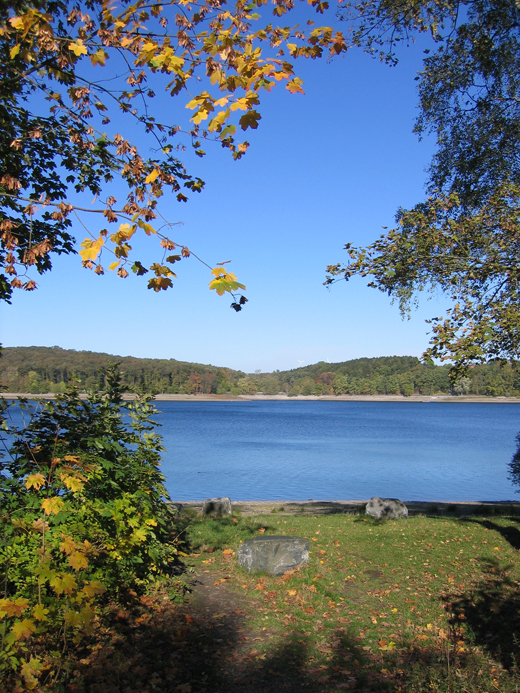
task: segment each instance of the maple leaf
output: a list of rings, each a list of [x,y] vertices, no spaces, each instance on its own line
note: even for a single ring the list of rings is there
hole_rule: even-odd
[[[287,83],[286,88],[287,89],[292,93],[300,93],[305,94],[305,93],[301,86],[303,84],[303,80],[297,77],[295,77]]]
[[[38,684],[38,679],[43,668],[43,664],[39,658],[30,657],[29,662],[23,662],[20,672],[25,682],[25,687],[29,690],[33,690]]]
[[[156,233],[156,230],[149,224],[139,219],[137,222],[137,225],[144,230],[147,235],[149,236]]]
[[[153,169],[148,175],[145,179],[145,184],[150,184],[154,182],[159,176],[161,172],[157,169]]]
[[[30,637],[31,633],[35,631],[36,627],[34,623],[31,619],[22,619],[24,620],[15,622],[12,628],[12,632],[17,640]]]
[[[241,127],[244,132],[247,128],[256,129],[258,128],[258,122],[261,118],[260,114],[254,110],[250,110],[241,117],[239,121]]]
[[[56,496],[55,497],[49,498],[43,500],[41,506],[44,511],[45,515],[57,514],[64,508],[65,504],[63,500]]]
[[[82,250],[79,251],[79,254],[84,262],[91,260],[96,260],[105,242],[103,237],[101,235],[95,242],[90,239],[85,239],[81,244]]]
[[[90,55],[90,59],[93,65],[99,65],[103,67],[105,66],[105,62],[109,57],[107,53],[102,48]]]
[[[40,473],[35,473],[37,474],[29,475],[26,480],[25,483],[26,488],[29,489],[33,487],[38,491],[45,483],[45,477]]]
[[[84,54],[88,52],[81,39],[78,39],[78,40],[74,42],[69,44],[69,49],[78,57],[79,57]]]
[[[41,621],[46,621],[47,619],[47,615],[50,611],[43,606],[44,605],[39,604],[34,607],[33,612],[33,616],[36,620]]]
[[[63,483],[66,487],[68,489],[74,492],[80,491],[84,486],[83,480],[79,476],[72,474],[64,474],[60,474],[60,478]]]
[[[72,537],[64,535],[63,536],[64,541],[59,545],[60,550],[68,555],[74,552],[77,548],[77,544]]]
[[[73,575],[68,573],[63,573],[60,577],[57,573],[50,582],[56,593],[59,595],[63,593],[71,595],[77,587],[77,583]]]
[[[5,599],[0,599],[0,620],[7,615],[8,617],[19,616],[29,607],[29,599],[19,597],[15,600]]]
[[[103,594],[106,590],[103,584],[97,581],[92,581],[87,583],[83,586],[82,591],[86,596],[90,598],[96,596],[94,595]]]
[[[149,280],[148,285],[148,289],[153,289],[157,292],[161,290],[165,290],[168,288],[173,287],[173,283],[169,277],[163,277],[155,277]]]

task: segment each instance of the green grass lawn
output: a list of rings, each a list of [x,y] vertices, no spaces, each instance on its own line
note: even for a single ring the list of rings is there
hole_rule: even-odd
[[[214,572],[214,584],[235,595],[244,619],[243,627],[258,635],[251,640],[250,659],[260,663],[267,658],[273,662],[272,674],[296,662],[323,690],[402,691],[518,692],[520,681],[520,574],[518,554],[520,547],[520,518],[476,518],[414,517],[404,520],[379,523],[361,516],[333,515],[312,517],[273,514],[256,518],[190,519],[184,533],[189,564],[197,571]],[[311,553],[308,565],[285,576],[249,575],[237,565],[236,552],[241,541],[261,533],[303,536],[311,541]]]

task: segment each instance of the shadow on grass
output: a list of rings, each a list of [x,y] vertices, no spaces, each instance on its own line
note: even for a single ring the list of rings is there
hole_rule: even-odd
[[[293,617],[282,616],[279,626],[253,631],[245,627],[243,612],[237,608],[231,593],[229,603],[220,613],[204,611],[193,604],[182,607],[173,606],[166,597],[142,598],[141,603],[113,613],[103,638],[77,661],[71,671],[71,682],[66,689],[69,693],[207,693],[295,693],[303,691],[322,693],[338,690],[354,691],[358,693],[487,693],[492,690],[515,692],[512,676],[505,673],[496,685],[492,683],[495,670],[482,654],[460,646],[461,637],[458,618],[462,612],[470,625],[478,631],[486,605],[479,606],[474,613],[470,604],[475,595],[470,595],[452,604],[454,622],[449,637],[423,639],[413,629],[396,637],[396,643],[384,641],[369,646],[359,633],[342,624],[324,631],[322,626],[302,622]],[[483,632],[494,655],[506,656],[501,641],[490,641]],[[499,609],[517,608],[518,604],[504,601]]]
[[[461,518],[460,522],[478,524],[487,529],[498,532],[515,550],[520,550],[520,528],[509,526],[505,527],[490,520],[478,518]],[[507,517],[506,519],[510,522],[520,524],[520,518],[516,517]]]
[[[174,605],[165,594],[149,597],[112,612],[108,620],[98,626],[97,639],[71,665],[68,693],[274,693],[328,693],[339,689],[359,693],[471,693],[517,693],[520,680],[517,669],[520,662],[520,597],[517,584],[510,578],[508,569],[495,560],[482,560],[483,578],[462,593],[454,591],[443,596],[450,624],[448,632],[428,630],[425,625],[402,622],[402,629],[376,643],[367,641],[357,624],[331,614],[327,620],[303,621],[290,614],[279,612],[276,624],[253,630],[246,624],[244,603],[247,598],[229,591],[213,573],[200,572],[196,580],[217,596],[200,603],[193,599],[185,605]],[[232,518],[203,522],[201,542],[228,542],[227,533],[233,532],[243,538],[257,535],[259,524],[251,523],[238,529]],[[486,520],[468,519],[501,533],[507,529]],[[268,594],[257,606],[269,607]]]
[[[457,629],[464,621],[473,635],[474,643],[486,651],[507,670],[517,674],[520,666],[520,594],[518,590],[518,583],[509,578],[510,566],[501,566],[498,560],[481,559],[481,567],[484,574],[479,584],[465,594],[447,595],[445,601],[448,610],[451,614],[450,621],[452,628]]]

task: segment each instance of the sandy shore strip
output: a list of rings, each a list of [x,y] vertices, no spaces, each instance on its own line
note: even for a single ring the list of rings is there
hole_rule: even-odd
[[[315,515],[338,514],[364,514],[368,499],[363,501],[319,501],[310,499],[306,501],[232,501],[233,512],[238,512],[243,515],[251,516],[264,515],[292,515],[296,514]],[[500,516],[520,515],[520,501],[486,502],[482,501],[470,502],[434,502],[404,501],[408,509],[410,515],[427,515],[453,517],[473,515],[478,516]],[[171,501],[182,512],[202,513],[203,501]]]
[[[292,397],[285,395],[265,395],[261,394],[253,395],[234,395],[198,394],[194,395],[178,394],[156,394],[155,401],[188,402],[215,402],[274,401],[291,402],[295,401],[352,402],[392,402],[455,403],[520,403],[520,397],[495,397],[466,395],[462,396],[440,394],[431,396],[423,395],[412,395],[406,397],[402,395],[371,395],[305,396],[300,395]],[[57,395],[53,393],[38,394],[24,393],[0,393],[6,399],[14,399],[25,398],[34,400],[45,399],[54,399]],[[131,393],[124,393],[123,399],[128,401],[135,400],[135,395]],[[80,394],[80,398],[86,398],[87,394]]]

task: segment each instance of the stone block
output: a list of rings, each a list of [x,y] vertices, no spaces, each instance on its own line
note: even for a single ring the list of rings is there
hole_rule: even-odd
[[[267,536],[253,538],[243,542],[238,549],[238,563],[250,573],[255,572],[263,572],[275,576],[297,567],[307,562],[309,558],[309,540],[304,538],[288,536]]]
[[[206,499],[203,504],[202,511],[203,516],[221,517],[224,515],[232,515],[232,509],[231,502],[229,497],[223,497],[221,498]]]
[[[377,497],[372,497],[366,506],[365,513],[377,519],[397,519],[405,517],[408,517],[408,510],[405,504],[401,501],[397,499],[384,499]]]
[[[183,509],[183,507],[181,503],[174,502],[170,501],[166,501],[165,504],[168,510],[171,514],[178,514],[182,513]]]

